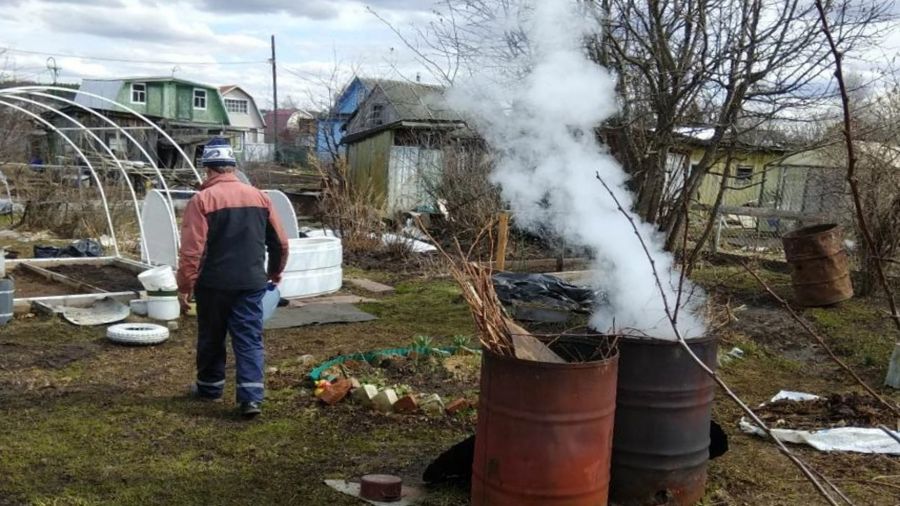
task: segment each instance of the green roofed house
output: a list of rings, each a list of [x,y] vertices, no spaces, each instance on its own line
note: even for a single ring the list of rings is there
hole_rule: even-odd
[[[185,163],[171,143],[133,115],[116,105],[89,95],[96,95],[123,105],[147,117],[163,129],[191,157],[196,160],[202,145],[215,135],[231,136],[231,132],[229,116],[218,87],[173,77],[132,77],[117,79],[84,79],[75,99],[76,103],[104,113],[129,131],[155,159],[160,166],[171,168],[185,167]],[[102,137],[115,151],[131,160],[143,160],[143,156],[135,146],[113,129],[103,127],[99,121],[82,112],[76,115],[90,126],[97,127],[95,133],[102,132]],[[76,113],[78,108],[70,108]]]

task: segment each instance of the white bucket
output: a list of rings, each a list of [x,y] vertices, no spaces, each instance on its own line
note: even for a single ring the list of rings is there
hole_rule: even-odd
[[[147,270],[137,275],[139,280],[147,291],[177,291],[177,284],[175,275],[171,266],[166,265]]]
[[[129,301],[129,305],[132,313],[141,316],[146,316],[148,311],[147,300],[141,299],[134,299]]]
[[[178,319],[180,315],[180,305],[177,296],[148,296],[146,302],[147,314],[149,318],[159,320],[165,320],[165,321]]]

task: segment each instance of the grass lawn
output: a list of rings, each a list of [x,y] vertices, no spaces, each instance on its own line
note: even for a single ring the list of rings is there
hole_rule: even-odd
[[[407,278],[397,284],[397,293],[361,307],[379,317],[374,322],[301,328],[266,332],[267,364],[279,370],[267,375],[267,401],[262,418],[248,423],[235,418],[231,375],[223,405],[189,402],[184,395],[194,376],[194,321],[185,318],[168,343],[152,348],[127,348],[106,343],[102,329],[83,329],[53,320],[19,318],[0,330],[0,504],[94,505],[163,504],[243,505],[248,504],[350,505],[360,504],[322,485],[325,478],[349,478],[372,472],[395,473],[413,482],[433,457],[474,430],[473,416],[438,418],[372,414],[347,401],[331,408],[318,405],[303,381],[307,370],[297,359],[311,353],[319,362],[339,354],[409,345],[417,334],[432,336],[438,345],[448,345],[454,335],[473,335],[472,322],[455,286],[450,281]],[[695,274],[719,304],[731,306],[738,320],[717,332],[722,350],[741,347],[746,357],[723,366],[721,375],[753,406],[784,388],[823,394],[856,390],[780,309],[771,303],[739,268],[709,265]],[[711,463],[705,505],[817,504],[817,496],[790,463],[767,442],[737,433],[740,412],[719,394],[713,414],[730,435],[731,452]],[[887,322],[879,316],[880,300],[855,299],[836,308],[805,311],[805,315],[827,334],[839,352],[873,385],[880,385],[894,339]],[[900,500],[900,463],[897,458],[819,453],[799,446],[796,451],[843,487],[858,504],[897,504]],[[429,494],[424,505],[466,505],[467,492],[444,489]],[[782,292],[791,293],[785,275],[767,271],[766,276]],[[375,279],[398,281],[396,277],[383,273],[366,273]]]

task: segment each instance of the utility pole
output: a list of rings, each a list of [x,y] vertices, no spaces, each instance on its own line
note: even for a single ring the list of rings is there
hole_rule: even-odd
[[[275,39],[274,34],[271,37],[271,59],[272,75],[273,97],[273,116],[272,114],[273,128],[274,158],[277,163],[279,161],[278,150],[278,106],[277,83],[276,57],[275,44]]]

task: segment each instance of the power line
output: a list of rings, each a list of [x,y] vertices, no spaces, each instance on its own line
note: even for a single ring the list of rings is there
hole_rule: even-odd
[[[226,61],[222,62],[208,61],[202,62],[150,60],[138,60],[123,58],[118,58],[94,56],[89,56],[73,54],[48,52],[17,49],[8,47],[0,47],[0,51],[7,51],[13,53],[44,56],[76,58],[80,59],[126,63],[149,64],[182,65],[240,65],[269,63],[269,60],[233,61]]]

